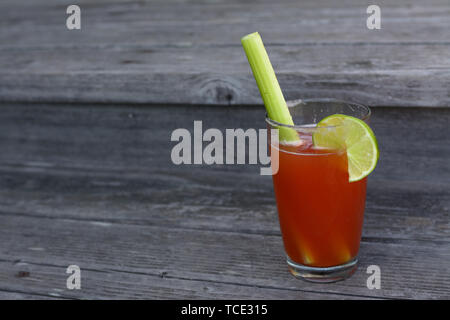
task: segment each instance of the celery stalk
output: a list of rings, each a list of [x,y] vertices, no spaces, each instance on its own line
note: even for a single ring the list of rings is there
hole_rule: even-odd
[[[289,125],[293,125],[293,121],[283,95],[275,74],[259,33],[257,32],[244,36],[241,40],[242,44],[256,81],[269,118],[283,124]],[[283,127],[279,127],[279,140],[285,142],[299,144],[301,141],[297,133],[294,129]]]

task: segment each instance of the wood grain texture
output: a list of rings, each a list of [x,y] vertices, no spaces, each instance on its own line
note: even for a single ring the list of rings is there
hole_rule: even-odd
[[[345,282],[328,285],[311,284],[295,280],[288,273],[284,260],[271,179],[259,175],[257,166],[244,165],[212,166],[201,165],[177,166],[170,163],[170,135],[173,129],[181,127],[192,130],[194,120],[203,119],[203,128],[264,128],[263,109],[259,107],[161,106],[34,105],[5,104],[0,106],[0,236],[0,293],[34,295],[45,298],[270,298],[278,299],[417,298],[450,298],[450,228],[449,219],[450,197],[449,138],[448,131],[450,110],[418,108],[375,108],[371,123],[380,143],[381,155],[379,165],[369,180],[359,271]],[[78,292],[65,290],[65,267],[77,263],[84,271],[83,289]],[[378,264],[382,270],[382,290],[366,289],[366,266]]]
[[[286,1],[274,3],[269,1],[81,1],[83,19],[81,31],[68,31],[64,24],[67,1],[39,0],[32,4],[22,1],[4,1],[0,6],[0,101],[13,101],[139,103],[174,103],[235,105],[260,103],[261,100],[240,44],[240,37],[257,29],[262,35],[287,98],[327,96],[344,99],[357,99],[373,106],[431,106],[448,107],[450,103],[450,7],[447,0],[420,1],[416,0],[382,1],[378,3],[382,9],[382,29],[377,31],[368,30],[365,25],[367,16],[365,11],[369,2],[353,0],[339,1]]]
[[[330,293],[326,295],[320,292],[304,290],[288,290],[266,287],[244,285],[223,281],[215,281],[192,278],[186,278],[174,276],[165,271],[154,270],[149,267],[142,271],[134,271],[96,266],[92,269],[86,265],[82,269],[82,287],[80,291],[66,289],[65,284],[67,277],[66,270],[67,266],[47,263],[17,262],[4,261],[0,263],[1,275],[4,291],[12,299],[147,299],[235,299],[241,297],[252,299],[266,299],[268,295],[274,299],[366,299],[366,297]],[[16,292],[21,290],[35,294],[21,294]],[[19,273],[27,273],[26,277],[16,277]],[[17,278],[13,284],[10,280],[13,276]]]

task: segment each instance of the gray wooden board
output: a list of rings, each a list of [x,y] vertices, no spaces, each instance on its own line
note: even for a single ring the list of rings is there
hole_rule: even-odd
[[[32,2],[7,0],[0,3],[0,101],[11,101],[142,103],[174,103],[235,105],[260,103],[260,97],[239,40],[243,35],[258,30],[262,35],[287,99],[316,96],[331,96],[344,99],[356,99],[374,106],[433,106],[448,107],[450,103],[450,6],[447,0],[434,0],[425,2],[417,0],[377,1],[382,9],[382,29],[374,31],[366,28],[366,8],[370,1],[243,1],[81,1],[82,15],[82,31],[68,31],[65,26],[65,8],[71,1],[38,0]]]
[[[265,128],[262,106],[232,107],[191,106],[71,105],[2,104],[0,111],[0,296],[56,298],[272,298],[277,299],[340,298],[450,298],[450,236],[449,213],[450,204],[449,131],[450,110],[443,108],[375,108],[371,124],[379,140],[381,153],[379,165],[369,179],[364,228],[360,257],[360,268],[352,278],[336,284],[318,285],[295,280],[288,272],[285,264],[271,180],[258,174],[259,166],[252,165],[208,166],[204,165],[176,166],[170,162],[170,151],[175,143],[170,141],[170,133],[176,128],[193,129],[193,120],[203,120],[203,128]],[[83,270],[83,289],[78,291],[65,290],[65,267],[77,263]],[[372,264],[380,265],[382,272],[382,290],[366,289],[366,267]]]

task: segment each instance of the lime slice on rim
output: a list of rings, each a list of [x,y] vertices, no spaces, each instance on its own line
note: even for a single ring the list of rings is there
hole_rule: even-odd
[[[357,118],[340,114],[335,114],[322,119],[317,125],[318,128],[325,127],[314,132],[312,137],[314,146],[322,148],[333,149],[346,149],[348,161],[349,182],[359,181],[369,175],[374,169],[377,163],[379,156],[378,144],[375,135],[369,126],[363,121]]]

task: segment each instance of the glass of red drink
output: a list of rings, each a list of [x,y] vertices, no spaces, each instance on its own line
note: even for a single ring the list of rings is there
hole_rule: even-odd
[[[329,99],[311,99],[287,102],[294,122],[294,126],[283,125],[266,117],[269,130],[285,127],[294,128],[303,142],[299,145],[270,142],[272,161],[278,161],[278,172],[272,175],[281,231],[289,269],[295,277],[316,282],[332,282],[344,279],[353,274],[357,267],[359,246],[362,232],[366,193],[367,178],[353,182],[349,182],[346,150],[337,150],[317,148],[313,142],[313,134],[319,130],[336,130],[336,127],[317,127],[316,124],[322,119],[333,114],[342,114],[352,116],[368,122],[371,110],[366,106]],[[278,159],[273,154],[278,150]]]

